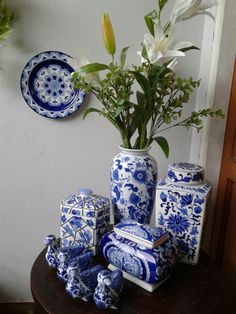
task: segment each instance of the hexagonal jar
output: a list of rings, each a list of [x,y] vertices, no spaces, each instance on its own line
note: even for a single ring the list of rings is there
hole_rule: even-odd
[[[176,239],[179,247],[182,252],[181,262],[189,264],[197,264],[199,257],[200,248],[207,208],[211,192],[211,185],[208,181],[204,181],[204,169],[200,166],[195,164],[183,162],[177,162],[169,165],[167,176],[161,179],[157,185],[156,194],[156,226],[160,226]]]
[[[62,247],[74,245],[79,245],[83,244],[87,249],[91,249],[94,255],[96,255],[98,251],[98,245],[101,238],[109,229],[110,219],[110,202],[108,198],[94,194],[90,189],[82,189],[77,193],[64,198],[61,204],[60,211],[60,229],[61,245]]]

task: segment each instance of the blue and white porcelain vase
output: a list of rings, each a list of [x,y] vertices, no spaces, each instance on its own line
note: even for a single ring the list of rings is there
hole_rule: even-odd
[[[176,239],[179,247],[182,252],[181,262],[189,264],[197,264],[199,257],[200,248],[203,232],[204,223],[206,219],[206,213],[211,191],[211,185],[208,181],[204,181],[204,169],[200,166],[195,164],[183,162],[177,162],[169,165],[167,176],[161,179],[157,185],[156,198],[156,225],[161,227]]]
[[[139,223],[149,223],[151,218],[155,197],[155,189],[157,181],[157,164],[155,160],[148,152],[150,148],[144,149],[126,149],[120,146],[120,153],[113,158],[111,169],[111,198],[115,223],[129,219],[135,220]]]

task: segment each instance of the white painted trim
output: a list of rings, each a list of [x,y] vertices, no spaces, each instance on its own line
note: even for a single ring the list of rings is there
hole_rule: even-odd
[[[200,87],[197,92],[196,99],[196,103],[195,110],[197,110],[210,107],[211,109],[213,106],[216,81],[218,68],[220,49],[222,37],[222,29],[223,25],[225,4],[225,0],[221,0],[217,8],[215,18],[215,22],[216,23],[212,24],[212,20],[207,17],[205,18],[203,38],[202,49],[202,53],[200,65],[199,76],[202,81]],[[206,162],[206,157],[208,144],[209,134],[209,130],[210,118],[205,120],[204,126],[199,134],[194,128],[192,132],[189,160],[190,161],[201,165],[205,168]]]
[[[219,58],[222,39],[222,33],[224,17],[225,7],[225,0],[221,0],[218,6],[216,15],[215,22],[214,38],[212,47],[211,62],[209,76],[207,93],[206,98],[206,107],[212,108],[214,105],[214,100],[216,83],[219,63]],[[202,131],[199,153],[199,159],[198,163],[205,167],[206,163],[208,143],[209,141],[209,137],[210,117],[206,121],[206,122]],[[204,30],[207,32],[207,29]]]
[[[207,227],[205,237],[203,243],[203,248],[207,251],[209,251],[211,239],[211,232],[214,220],[215,208],[217,193],[217,189],[219,178],[224,141],[225,131],[227,119],[227,114],[229,105],[234,65],[236,49],[236,41],[235,37],[236,31],[236,5],[235,0],[219,0],[218,17],[219,21],[222,20],[222,25],[218,24],[217,37],[221,34],[221,38],[217,44],[219,55],[215,55],[216,68],[214,70],[214,62],[212,66],[214,84],[212,86],[209,92],[209,98],[213,103],[213,108],[222,108],[225,114],[225,119],[209,119],[207,128],[205,144],[201,147],[202,151],[202,157],[204,160],[206,172],[206,178],[213,183],[213,187],[211,203],[208,212]]]

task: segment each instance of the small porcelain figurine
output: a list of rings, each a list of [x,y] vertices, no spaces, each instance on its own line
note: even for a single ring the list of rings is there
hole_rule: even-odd
[[[123,287],[123,274],[121,270],[117,269],[112,272],[111,272],[107,270],[103,270],[99,272],[97,280],[98,280],[98,284],[95,290],[94,296],[93,297],[97,307],[102,308],[112,308],[117,309],[119,299],[119,295]]]
[[[69,252],[69,258],[70,260],[74,258],[76,258],[82,254],[82,252],[83,254],[85,250],[85,246],[83,245],[75,245],[73,246],[68,246],[63,248],[66,248]]]
[[[44,245],[48,248],[47,249],[45,257],[47,262],[50,267],[57,268],[58,266],[58,251],[59,249],[55,235],[49,234],[51,235],[47,235],[44,241]]]
[[[84,271],[80,272],[80,270],[77,263],[71,263],[68,267],[67,273],[68,275],[68,281],[66,285],[66,291],[74,298],[78,297],[79,298],[83,299],[85,301],[89,301],[89,300],[93,294],[97,285],[97,277],[99,272],[105,268],[101,265],[97,265]]]
[[[70,256],[68,248],[61,248],[59,249],[58,258],[59,261],[57,269],[57,274],[59,278],[65,280],[65,282],[68,278],[67,270],[69,263],[69,256]]]
[[[66,286],[66,290],[68,294],[74,298],[80,298],[82,297],[82,293],[80,287],[79,271],[78,264],[77,262],[71,262],[67,269],[68,280]]]
[[[77,257],[73,258],[69,260],[69,267],[73,262],[73,264],[77,264],[78,269],[79,267],[80,272],[85,270],[89,268],[91,265],[92,260],[93,256],[93,252],[91,251],[89,251]]]

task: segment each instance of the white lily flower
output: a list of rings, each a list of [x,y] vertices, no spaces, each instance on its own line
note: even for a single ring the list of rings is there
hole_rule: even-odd
[[[193,17],[194,16],[200,14],[204,14],[209,16],[213,18],[214,20],[214,17],[210,12],[206,11],[208,9],[218,4],[217,0],[176,0],[175,4],[173,8],[171,16],[171,20],[175,22],[186,20]]]
[[[166,34],[160,24],[160,23],[154,25],[154,37],[150,33],[144,34],[144,43],[147,53],[148,59],[152,64],[156,64],[161,65],[167,61],[177,57],[186,56],[180,49],[192,46],[192,43],[186,42],[179,42],[170,49],[171,45],[172,45],[174,29],[172,24],[168,29],[168,31]]]
[[[75,71],[80,71],[80,67],[85,66],[83,65],[91,64],[85,55],[81,55],[83,56],[78,60],[79,59],[72,59],[68,62]],[[97,72],[87,73],[80,72],[80,76],[83,77],[84,77],[86,83],[96,83],[100,80],[99,76]]]
[[[178,63],[177,58],[175,58],[167,65],[167,69],[168,67],[171,71],[176,72],[177,66]]]
[[[143,51],[137,51],[137,53],[141,58],[141,63],[145,63],[147,60],[143,57],[142,52]]]

